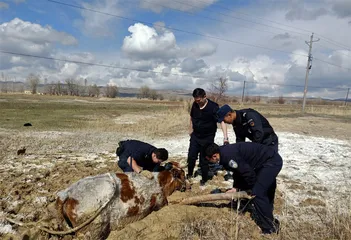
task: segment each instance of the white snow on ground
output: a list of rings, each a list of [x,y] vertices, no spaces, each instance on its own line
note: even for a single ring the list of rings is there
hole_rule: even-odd
[[[308,198],[319,199],[326,204],[331,204],[342,198],[349,197],[351,193],[351,143],[348,141],[344,141],[336,139],[308,136],[284,132],[278,132],[279,142],[279,152],[283,159],[283,168],[278,176],[278,189],[284,193],[288,203],[297,206],[302,202]],[[186,158],[189,145],[189,136],[185,135],[168,140],[154,140],[153,144],[158,147],[164,147],[170,151],[170,158],[173,156],[180,156]],[[223,135],[221,130],[219,129],[216,135],[215,142],[222,145],[223,139]],[[228,130],[230,142],[235,142],[235,136],[233,131]]]
[[[16,232],[11,228],[13,227],[9,224],[6,224],[5,218],[6,214],[4,212],[0,211],[0,236],[2,236],[2,234],[6,234],[10,233],[13,234]]]

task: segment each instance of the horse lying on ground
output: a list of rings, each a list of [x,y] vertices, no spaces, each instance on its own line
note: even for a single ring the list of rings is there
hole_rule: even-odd
[[[57,193],[56,208],[60,221],[72,228],[82,228],[77,231],[92,239],[103,239],[107,237],[111,231],[121,229],[127,224],[138,220],[168,204],[167,197],[177,190],[185,191],[187,187],[184,171],[177,164],[173,164],[171,169],[153,173],[154,179],[151,180],[139,174],[133,173],[110,173],[87,177],[80,180],[64,190]],[[77,227],[88,221],[90,223],[83,227]]]

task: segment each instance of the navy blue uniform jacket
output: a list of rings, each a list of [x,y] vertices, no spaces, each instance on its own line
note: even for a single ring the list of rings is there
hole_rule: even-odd
[[[256,174],[260,169],[265,162],[270,159],[276,154],[273,148],[261,144],[249,142],[239,142],[241,143],[231,144],[220,146],[220,163],[227,170],[233,172],[234,182],[234,186],[232,187],[243,189],[243,190],[252,189],[252,188],[256,181]],[[229,162],[233,160],[237,163],[238,167],[234,169],[229,166]]]
[[[233,128],[236,135],[236,142],[245,142],[245,138],[249,139],[253,142],[260,143],[266,145],[272,145],[277,144],[278,138],[273,129],[269,123],[267,119],[258,112],[252,109],[243,109],[241,110],[236,110],[236,119],[233,123]]]
[[[127,154],[127,155],[132,157],[137,163],[140,166],[145,170],[152,171],[159,166],[159,164],[152,161],[152,152],[157,148],[147,143],[136,140],[127,140],[122,143],[123,147],[123,155]]]

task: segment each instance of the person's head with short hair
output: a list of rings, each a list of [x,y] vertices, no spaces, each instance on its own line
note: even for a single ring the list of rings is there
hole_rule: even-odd
[[[236,112],[228,105],[226,104],[219,108],[219,110],[217,112],[217,119],[218,123],[221,123],[223,121],[228,124],[233,124],[236,118]]]
[[[205,104],[207,100],[206,97],[206,93],[204,89],[200,88],[196,88],[196,90],[195,88],[192,95],[193,97],[195,102],[200,106],[204,105]]]
[[[168,151],[164,148],[158,148],[154,150],[152,154],[152,161],[155,163],[160,163],[167,160],[168,158]]]
[[[220,160],[220,150],[218,145],[214,143],[211,143],[205,147],[205,155],[206,159],[212,163],[218,163]]]

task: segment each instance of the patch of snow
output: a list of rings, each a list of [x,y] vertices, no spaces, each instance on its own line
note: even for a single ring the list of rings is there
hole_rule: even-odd
[[[46,202],[47,204],[47,197],[43,196],[41,197],[36,197],[33,202],[35,204],[38,206],[43,206]]]
[[[5,234],[15,234],[15,231],[13,230],[11,225],[7,224],[0,223],[0,235]]]
[[[283,159],[283,167],[278,177],[278,188],[285,193],[290,205],[298,205],[304,200],[310,196],[311,191],[322,201],[327,199],[329,204],[335,203],[341,198],[351,195],[351,142],[330,138],[316,137],[284,132],[278,132],[279,142],[279,153]],[[190,137],[184,134],[169,140],[153,140],[150,143],[158,147],[164,147],[169,151],[170,156],[179,157],[186,161]],[[220,145],[223,143],[223,134],[219,128],[215,138],[215,142]],[[228,128],[228,133],[230,141],[235,143],[235,135],[233,131]],[[291,188],[292,183],[295,183],[295,188]]]

